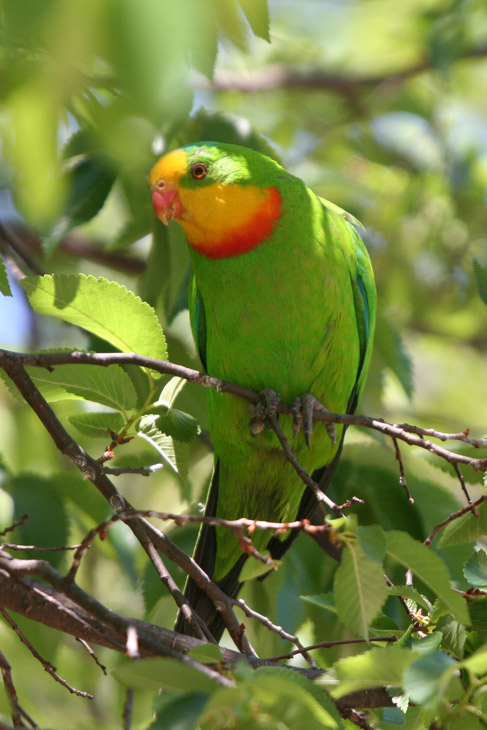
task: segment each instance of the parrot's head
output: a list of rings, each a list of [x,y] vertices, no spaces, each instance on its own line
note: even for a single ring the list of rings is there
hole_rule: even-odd
[[[223,258],[238,255],[249,251],[269,237],[281,216],[281,196],[278,187],[283,170],[274,160],[252,150],[235,145],[206,142],[202,142],[171,151],[162,157],[154,166],[149,177],[154,209],[158,218],[167,226],[169,220],[174,220],[182,226],[189,245],[197,252],[209,258]]]

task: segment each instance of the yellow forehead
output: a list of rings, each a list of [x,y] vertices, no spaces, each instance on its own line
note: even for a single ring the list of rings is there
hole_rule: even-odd
[[[186,152],[181,149],[177,149],[162,157],[155,165],[152,169],[149,178],[149,184],[153,185],[160,179],[168,180],[176,182],[186,173],[187,167],[187,159]]]

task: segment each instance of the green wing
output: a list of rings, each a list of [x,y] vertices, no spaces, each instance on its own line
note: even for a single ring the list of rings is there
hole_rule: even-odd
[[[365,228],[356,218],[338,206],[320,197],[320,201],[325,209],[340,217],[344,220],[347,237],[344,247],[344,252],[348,262],[353,296],[360,350],[360,358],[356,381],[352,393],[347,409],[350,413],[354,411],[363,389],[370,363],[375,325],[376,305],[376,291],[373,271],[367,250],[356,228]]]
[[[207,334],[205,310],[203,301],[198,289],[195,277],[193,274],[190,284],[189,291],[189,302],[190,320],[194,341],[204,369],[207,370],[206,353],[206,340]]]

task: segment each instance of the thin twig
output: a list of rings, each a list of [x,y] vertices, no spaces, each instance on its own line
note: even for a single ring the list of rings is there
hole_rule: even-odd
[[[105,666],[100,662],[96,654],[87,641],[80,637],[77,637],[77,641],[82,645],[96,664],[101,670],[106,677],[107,671]]]
[[[393,444],[395,449],[395,457],[399,464],[400,476],[399,483],[406,493],[407,498],[410,503],[414,503],[414,499],[411,495],[407,483],[404,466],[400,449],[398,441],[396,437],[392,437]]]
[[[162,463],[158,463],[148,467],[128,467],[130,466],[123,467],[104,467],[103,469],[104,473],[113,476],[118,476],[126,474],[137,474],[143,476],[149,476],[163,468],[164,465]]]
[[[79,549],[80,545],[67,546],[51,547],[42,547],[34,545],[23,545],[11,543],[0,543],[0,549],[6,549],[22,551],[48,552],[56,552],[69,551]]]
[[[126,691],[124,704],[123,709],[122,717],[124,724],[124,730],[130,730],[132,726],[132,717],[134,696],[135,692],[133,687],[128,687]]]
[[[455,472],[460,482],[461,488],[465,495],[468,504],[472,506],[472,500],[466,485],[465,480],[458,464],[456,463],[452,465]],[[477,514],[476,511],[472,511],[474,515],[478,516],[478,512]]]
[[[487,495],[483,495],[478,499],[470,504],[453,513],[447,518],[435,526],[429,536],[424,541],[424,545],[430,545],[437,534],[442,529],[447,525],[469,513],[475,514],[473,511],[483,503],[487,501]]]
[[[23,526],[28,519],[30,517],[26,514],[24,514],[19,520],[5,528],[1,533],[0,531],[0,537],[1,537],[16,529],[18,527]]]
[[[256,619],[258,621],[268,629],[277,634],[283,639],[292,643],[297,647],[297,654],[301,654],[303,657],[311,667],[316,668],[317,666],[305,647],[301,643],[297,637],[285,631],[282,627],[272,623],[268,617],[259,613],[247,605],[243,599],[236,598],[232,600],[233,605],[237,606],[250,618]]]
[[[5,690],[12,707],[12,721],[15,727],[21,728],[26,727],[22,720],[22,716],[28,721],[35,730],[39,730],[37,724],[30,718],[28,716],[19,705],[17,693],[13,681],[11,671],[11,667],[4,654],[0,650],[0,669],[2,674]]]
[[[93,695],[84,691],[78,690],[71,686],[68,682],[58,675],[55,667],[39,653],[27,638],[18,625],[10,616],[6,610],[0,607],[0,613],[9,624],[18,636],[21,641],[29,650],[34,657],[34,658],[38,660],[49,675],[73,694],[89,699],[93,699]]]
[[[389,643],[398,641],[396,636],[387,636],[385,637],[374,637],[367,639],[360,638],[318,642],[298,649],[285,654],[269,657],[269,661],[278,661],[290,659],[305,652],[307,652],[318,649],[328,649],[337,646],[362,643],[375,642],[387,642]]]

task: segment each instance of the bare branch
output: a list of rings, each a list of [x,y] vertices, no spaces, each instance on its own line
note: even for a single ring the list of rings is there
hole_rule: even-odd
[[[189,661],[185,656],[188,651],[205,643],[195,638],[177,633],[132,617],[128,617],[105,608],[75,584],[66,582],[62,575],[43,561],[11,561],[0,555],[0,605],[47,626],[90,642],[125,653],[124,642],[129,625],[137,629],[141,657],[171,656]],[[391,706],[391,699],[384,689],[354,693],[352,703],[349,695],[336,701],[339,710],[354,707],[376,707]],[[277,666],[275,661],[262,659],[220,647],[224,664],[233,668],[237,662],[244,661],[254,668],[262,666]],[[233,686],[232,682],[210,667],[191,660],[192,664],[223,686]],[[287,666],[288,671],[297,672],[313,680],[322,675],[324,670],[312,668],[306,669]],[[49,584],[41,583],[27,577],[28,574],[41,576]],[[65,611],[52,611],[53,602],[59,606],[64,606]],[[6,565],[10,568],[9,577],[5,575]]]

